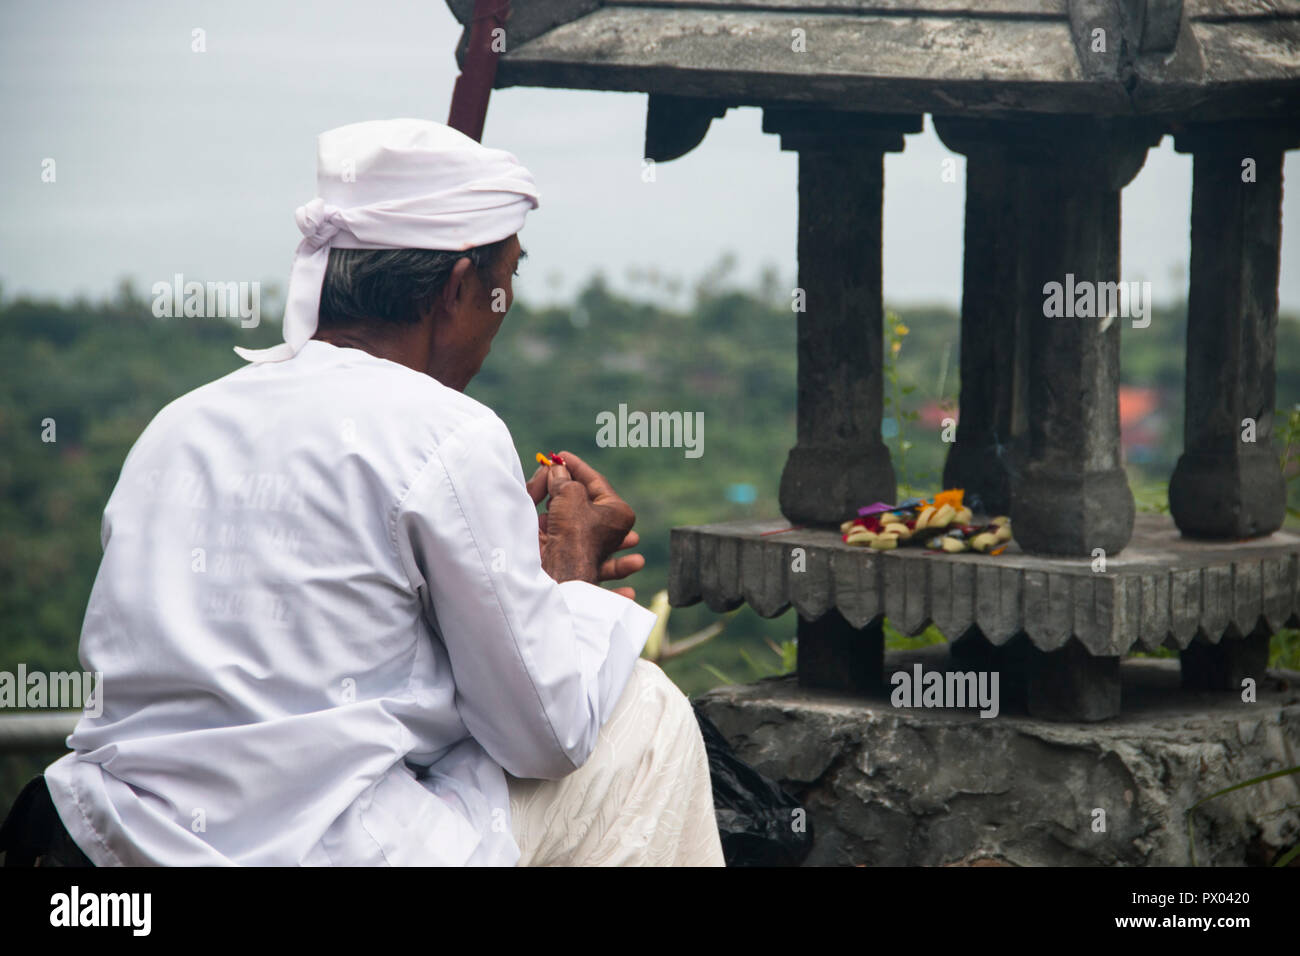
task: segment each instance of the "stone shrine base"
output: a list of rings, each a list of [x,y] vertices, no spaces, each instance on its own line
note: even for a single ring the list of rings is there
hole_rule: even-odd
[[[799,687],[794,676],[711,690],[696,700],[745,760],[802,801],[814,826],[815,845],[806,865],[1190,865],[1185,811],[1196,801],[1234,783],[1300,763],[1300,673],[1272,670],[1259,684],[1256,703],[1243,703],[1239,692],[1189,692],[1181,686],[1177,660],[1137,659],[1122,663],[1123,714],[1103,723],[1065,723],[1034,719],[1004,694],[999,716],[980,719],[977,709],[904,709],[891,706],[887,686],[857,697]],[[1201,865],[1261,865],[1300,839],[1300,775],[1293,774],[1213,799],[1194,813],[1197,862]],[[954,668],[946,644],[915,651],[887,653],[885,672]]]

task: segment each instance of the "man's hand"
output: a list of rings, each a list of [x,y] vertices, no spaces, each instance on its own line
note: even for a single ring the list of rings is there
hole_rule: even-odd
[[[617,556],[616,552],[635,547],[640,538],[632,529],[635,513],[613,490],[605,478],[574,454],[562,450],[561,455],[567,465],[541,466],[526,484],[532,500],[538,504],[549,495],[548,511],[539,516],[539,542],[543,569],[558,581],[583,580],[593,583],[624,578],[644,567],[644,557],[638,554]],[[635,591],[631,588],[618,588],[616,592],[633,599]]]

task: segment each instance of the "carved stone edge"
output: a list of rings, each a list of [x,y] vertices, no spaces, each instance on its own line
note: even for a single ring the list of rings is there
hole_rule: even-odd
[[[901,632],[916,635],[933,623],[950,642],[975,626],[997,647],[1023,631],[1034,646],[1046,651],[1061,650],[1073,636],[1094,656],[1122,655],[1133,649],[1185,648],[1198,637],[1217,645],[1223,638],[1250,635],[1262,618],[1271,633],[1300,618],[1300,553],[1250,556],[1200,567],[1160,569],[1120,569],[1100,573],[1014,568],[992,561],[925,558],[841,547],[813,546],[794,541],[679,527],[672,530],[669,593],[673,607],[704,603],[719,613],[747,604],[763,617],[775,617],[793,607],[802,618],[815,621],[833,608],[859,629],[885,615]],[[793,570],[795,548],[803,548],[802,570]]]

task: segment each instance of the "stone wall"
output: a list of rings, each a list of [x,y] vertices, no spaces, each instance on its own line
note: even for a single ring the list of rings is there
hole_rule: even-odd
[[[1123,664],[1124,713],[1118,718],[1089,725],[1032,720],[1012,704],[992,718],[980,718],[975,710],[896,709],[882,696],[858,699],[798,688],[793,676],[709,691],[697,700],[743,758],[801,800],[813,821],[816,840],[806,865],[1188,865],[1190,861],[1185,812],[1195,801],[1235,782],[1300,763],[1300,674],[1271,671],[1259,686],[1257,703],[1244,703],[1236,693],[1190,693],[1180,688],[1177,661],[1135,658]],[[1209,802],[1194,817],[1197,860],[1202,866],[1263,864],[1300,839],[1300,774],[1248,788]],[[921,664],[928,671],[949,666],[946,646],[888,655],[886,674]]]

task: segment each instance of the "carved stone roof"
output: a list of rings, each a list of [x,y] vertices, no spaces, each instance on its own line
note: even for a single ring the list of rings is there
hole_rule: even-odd
[[[611,0],[514,0],[496,84],[629,91],[719,100],[734,105],[806,103],[876,112],[966,114],[1029,112],[1160,115],[1173,120],[1290,115],[1300,112],[1300,0],[709,0]],[[462,25],[469,22],[474,0],[447,0]]]

